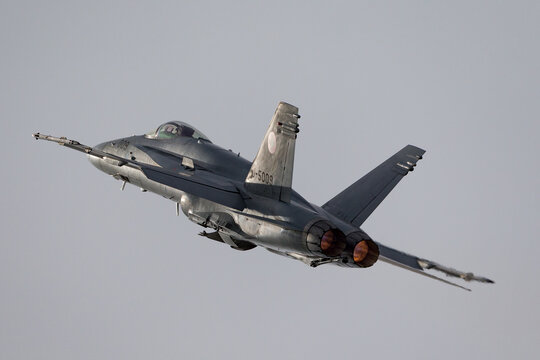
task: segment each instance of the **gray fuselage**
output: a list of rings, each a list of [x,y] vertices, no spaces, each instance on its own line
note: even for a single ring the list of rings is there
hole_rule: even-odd
[[[243,210],[234,209],[149,179],[142,173],[132,168],[119,166],[116,161],[89,156],[91,163],[103,172],[130,183],[142,189],[158,194],[179,204],[181,209],[189,219],[202,226],[212,228],[233,240],[244,241],[279,252],[297,252],[307,256],[316,255],[311,252],[306,243],[307,232],[311,225],[319,221],[328,221],[346,234],[361,230],[342,221],[318,206],[311,204],[293,190],[290,203],[286,203],[250,193],[243,187],[252,163],[229,150],[224,149],[206,140],[183,137],[178,137],[171,139],[155,139],[144,136],[132,136],[99,144],[95,148],[120,157],[151,165],[162,167],[172,170],[183,168],[182,162],[184,158],[192,159],[195,169],[209,172],[235,185],[242,194],[246,205]]]

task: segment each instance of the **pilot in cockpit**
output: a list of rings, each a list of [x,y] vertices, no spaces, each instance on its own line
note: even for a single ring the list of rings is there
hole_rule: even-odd
[[[211,142],[205,135],[191,126],[183,122],[177,121],[166,123],[160,126],[156,130],[146,134],[146,137],[152,139],[173,139],[179,137],[189,137],[193,138],[197,140],[203,140],[209,142]]]

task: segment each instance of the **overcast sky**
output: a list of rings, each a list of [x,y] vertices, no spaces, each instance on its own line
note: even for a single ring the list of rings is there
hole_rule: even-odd
[[[536,1],[465,1],[351,2],[164,1],[25,1],[0,1],[0,112],[3,156],[0,257],[0,359],[156,359],[397,358],[401,359],[536,358],[540,336],[539,194],[540,182],[540,3]],[[299,106],[302,128],[297,141],[293,188],[319,206],[408,143],[427,149],[426,156],[364,224],[363,229],[379,242],[457,268],[493,278],[496,285],[470,284],[470,293],[383,263],[362,271],[322,265],[315,269],[260,249],[242,253],[196,235],[202,228],[175,214],[174,203],[128,185],[123,193],[119,182],[93,168],[82,154],[30,138],[32,132],[66,136],[90,145],[120,137],[144,133],[171,119],[191,123],[218,144],[253,159],[279,100]]]

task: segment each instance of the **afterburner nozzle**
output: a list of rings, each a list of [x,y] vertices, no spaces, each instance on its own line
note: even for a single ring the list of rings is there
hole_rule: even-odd
[[[345,235],[341,231],[325,221],[321,220],[310,226],[307,232],[306,242],[309,250],[314,254],[327,257],[337,257],[346,249],[346,240]]]

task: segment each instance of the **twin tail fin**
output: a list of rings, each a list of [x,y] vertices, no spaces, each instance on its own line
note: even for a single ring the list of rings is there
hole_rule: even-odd
[[[245,181],[245,188],[251,193],[286,202],[290,202],[296,138],[299,131],[298,119],[300,118],[297,107],[284,102],[280,102],[277,107],[261,145]]]

